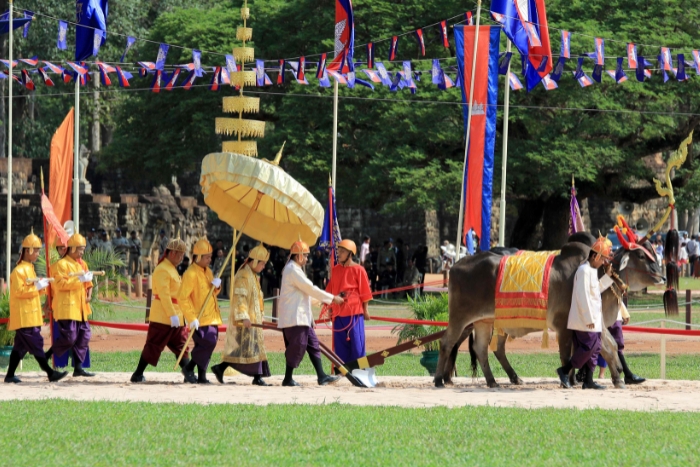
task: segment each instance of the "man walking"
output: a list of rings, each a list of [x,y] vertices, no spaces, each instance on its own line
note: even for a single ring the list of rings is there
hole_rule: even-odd
[[[700,249],[700,245],[698,242],[698,234],[692,235],[690,241],[687,242],[686,246],[690,268],[690,277],[694,277],[695,271],[694,267],[695,263],[698,258],[698,254]]]

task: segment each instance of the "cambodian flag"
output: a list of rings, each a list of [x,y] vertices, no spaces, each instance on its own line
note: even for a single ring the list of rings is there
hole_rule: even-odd
[[[94,47],[95,29],[107,32],[108,0],[76,0],[76,5],[77,19],[75,61],[80,61],[88,58],[93,55]],[[106,34],[101,38],[99,46],[104,45]]]
[[[491,14],[502,23],[505,34],[513,43],[522,55],[528,57],[526,73],[528,91],[532,90],[544,77],[552,71],[553,65],[546,14],[545,0],[493,0],[491,7]]]
[[[343,74],[354,71],[353,57],[354,41],[354,16],[351,0],[336,0],[335,35],[335,57],[331,63],[327,66],[327,70],[338,71]]]
[[[331,181],[329,178],[328,197],[328,207],[325,213],[324,224],[321,235],[319,239],[319,247],[323,248],[327,251],[330,251],[330,258],[331,266],[337,265],[337,243],[342,240],[339,229],[335,206],[335,196]]]
[[[480,240],[480,246],[483,251],[490,250],[490,241],[493,175],[498,96],[498,70],[500,27],[480,26],[477,52],[470,134],[466,138],[468,146],[467,162],[464,173],[465,187],[464,197],[465,201],[465,212],[462,238],[473,228]],[[454,31],[457,55],[458,75],[460,79],[463,103],[468,104],[470,100],[468,96],[472,78],[472,65],[476,27],[468,26],[455,26]],[[468,108],[466,104],[463,108],[466,132],[468,113]]]

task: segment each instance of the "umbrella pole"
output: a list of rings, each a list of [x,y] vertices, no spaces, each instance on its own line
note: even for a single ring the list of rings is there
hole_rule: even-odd
[[[236,244],[240,239],[247,224],[251,216],[257,209],[263,194],[262,192],[258,192],[257,196],[246,217],[237,236],[234,236],[234,242],[220,270],[217,275],[219,279],[232,257],[236,249]],[[184,354],[188,347],[189,343],[192,338],[194,333],[194,329],[190,329],[188,338],[179,355],[173,370],[177,370],[179,364]],[[200,310],[197,318],[199,321],[209,301],[212,297],[215,288],[212,286],[210,289]],[[231,302],[233,297],[229,297]],[[233,276],[231,280],[233,284]],[[235,263],[235,256],[234,258],[234,265]]]

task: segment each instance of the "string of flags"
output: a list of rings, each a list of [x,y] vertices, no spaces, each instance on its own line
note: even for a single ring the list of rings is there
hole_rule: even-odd
[[[377,42],[369,42],[365,45],[366,61],[347,62],[348,57],[341,57],[341,67],[327,68],[327,54],[321,54],[317,62],[308,62],[304,56],[297,59],[256,60],[254,68],[257,87],[280,86],[295,82],[302,85],[310,85],[309,78],[313,76],[321,87],[331,87],[331,79],[350,88],[360,85],[374,90],[376,85],[387,86],[391,92],[407,89],[414,95],[424,73],[430,73],[431,82],[442,91],[461,86],[456,66],[442,67],[440,58],[432,59],[431,70],[417,70],[411,60],[398,60],[400,39],[406,36],[414,38],[421,57],[426,57],[426,32],[427,27],[415,29],[412,34],[393,35],[389,40],[388,61],[376,61]],[[601,82],[605,74],[619,84],[628,81],[627,71],[633,71],[638,82],[651,79],[654,63],[637,54],[637,44],[627,43],[626,57],[606,57],[604,38],[594,38],[592,52],[571,56],[571,31],[561,31],[560,55],[551,72],[542,78],[542,85],[547,91],[556,89],[565,72],[568,61],[575,60],[575,70],[570,72],[582,88]],[[103,86],[113,85],[113,74],[119,87],[129,87],[133,75],[123,68],[133,66],[126,62],[130,51],[139,39],[128,35],[119,66],[102,62],[66,61],[60,65],[36,58],[15,60],[11,68],[22,62],[30,67],[11,74],[14,80],[32,92],[36,86],[31,77],[38,74],[45,86],[54,86],[57,81],[68,83],[77,79],[85,86],[91,79],[91,74],[98,76]],[[216,92],[224,85],[231,85],[230,73],[243,70],[232,55],[225,55],[225,65],[204,67],[201,62],[202,51],[193,48],[191,63],[165,66],[170,44],[160,43],[155,62],[136,61],[139,77],[150,79],[152,92],[168,91],[178,88],[191,89],[197,79],[209,73],[209,89]],[[661,47],[659,55],[655,57],[664,82],[670,81],[670,73],[679,81],[689,80],[688,68],[694,69],[696,74],[700,76],[700,50],[694,50],[687,61],[684,53],[672,54],[669,47]],[[512,90],[516,91],[525,88],[527,62],[521,54],[522,69],[520,76],[509,69],[514,53],[501,53],[499,60],[499,74],[505,75]],[[438,27],[438,33],[435,37],[444,48],[450,49],[448,19],[432,25]],[[106,31],[93,27],[92,55],[97,57],[106,39]],[[57,49],[67,50],[68,21],[58,20]],[[35,13],[25,9],[24,14],[29,20],[23,25],[25,38]],[[457,22],[473,25],[475,20],[470,10]],[[507,19],[505,15],[491,12],[493,20],[503,25]],[[615,59],[615,69],[606,69],[605,60]],[[584,70],[585,65],[590,65],[592,61],[593,68],[590,77]],[[6,79],[9,73],[0,72],[0,79]],[[8,60],[0,60],[9,71]],[[273,81],[267,72],[278,74]],[[626,58],[627,68],[623,67]],[[306,73],[315,69],[315,73]]]

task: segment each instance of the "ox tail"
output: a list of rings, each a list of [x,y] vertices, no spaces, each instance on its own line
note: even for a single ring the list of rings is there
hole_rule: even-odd
[[[474,348],[474,331],[472,331],[469,336],[469,340],[468,345],[470,357],[472,378],[476,378],[478,374],[477,359],[477,355]]]

